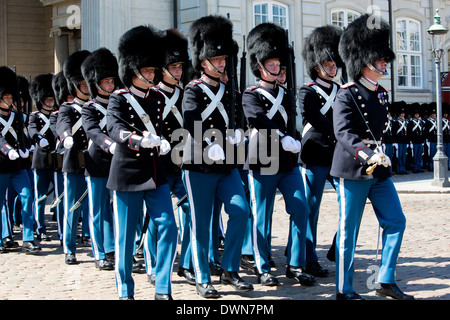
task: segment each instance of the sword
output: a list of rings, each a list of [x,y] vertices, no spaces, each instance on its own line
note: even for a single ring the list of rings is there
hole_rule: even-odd
[[[52,209],[59,205],[59,204],[62,200],[64,196],[64,192],[62,192],[59,196],[59,197],[55,199],[51,205],[51,209]]]
[[[70,212],[72,212],[78,209],[81,205],[87,196],[88,194],[88,190],[86,190],[82,196],[80,198],[74,205],[70,210]]]
[[[54,188],[51,189],[51,190],[46,193],[46,194],[42,196],[38,199],[38,203],[43,201],[54,192]]]

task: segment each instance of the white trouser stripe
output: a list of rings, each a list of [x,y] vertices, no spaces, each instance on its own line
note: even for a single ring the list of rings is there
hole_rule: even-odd
[[[345,271],[344,260],[345,238],[346,237],[345,233],[346,205],[344,179],[340,178],[339,188],[340,198],[340,223],[339,228],[340,228],[339,251],[339,258],[338,256],[339,262],[339,285],[338,292],[343,293],[344,279]]]
[[[67,173],[64,173],[64,212],[63,231],[63,247],[64,253],[68,254],[65,240],[65,236],[66,234],[68,214],[69,210],[68,206],[68,188]]]
[[[39,219],[38,214],[38,193],[38,182],[36,169],[33,170],[34,180],[34,189],[35,213],[35,220],[37,225],[37,229],[41,228],[40,227]]]
[[[258,246],[257,235],[258,232],[257,227],[257,209],[256,204],[255,187],[254,182],[253,171],[249,169],[249,176],[248,174],[249,181],[249,185],[251,201],[251,207],[253,219],[252,230],[253,245],[255,261],[258,271],[261,275],[263,273],[261,267],[261,258]]]
[[[185,177],[188,197],[190,206],[191,216],[191,243],[193,255],[193,261],[196,275],[197,283],[200,283],[201,275],[198,258],[198,252],[196,232],[196,213],[193,199],[193,195],[191,186],[190,177],[190,172],[187,170],[185,170]]]
[[[94,227],[94,215],[93,204],[94,206],[93,199],[92,190],[91,177],[89,176],[86,178],[87,182],[88,191],[89,207],[89,213],[90,217],[89,222],[89,226],[91,239],[92,247],[95,259],[95,260],[99,260],[99,253],[97,240],[95,236]]]
[[[115,239],[115,257],[116,255],[115,264],[115,273],[117,281],[116,280],[117,286],[117,291],[121,297],[122,289],[122,282],[123,282],[120,275],[119,268],[120,261],[118,261],[120,256],[119,236],[119,220],[117,202],[117,198],[116,191],[113,191],[113,209],[114,217]]]

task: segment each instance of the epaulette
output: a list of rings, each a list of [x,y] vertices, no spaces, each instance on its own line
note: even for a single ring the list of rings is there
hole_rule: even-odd
[[[254,85],[250,87],[246,90],[253,91],[258,88],[260,87],[256,85]]]
[[[341,89],[345,89],[353,86],[356,84],[354,82],[350,82],[341,86]]]
[[[189,82],[189,85],[194,86],[196,86],[202,83],[202,80],[198,79],[194,79],[196,80],[191,80],[193,81]]]
[[[35,111],[31,113],[31,115],[35,115],[39,113],[41,111]]]
[[[125,89],[120,89],[115,91],[114,93],[118,95],[125,94],[130,92],[128,89],[124,88]]]
[[[310,81],[312,82],[308,82],[303,85],[310,87],[316,84],[314,81]]]
[[[51,114],[53,115],[55,115],[59,114],[59,110],[55,111]]]

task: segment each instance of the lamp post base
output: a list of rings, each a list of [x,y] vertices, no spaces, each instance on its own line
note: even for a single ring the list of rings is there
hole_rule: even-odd
[[[434,179],[431,186],[446,187],[450,187],[450,182],[448,179],[448,159],[446,155],[441,151],[438,151],[433,159],[434,169]]]

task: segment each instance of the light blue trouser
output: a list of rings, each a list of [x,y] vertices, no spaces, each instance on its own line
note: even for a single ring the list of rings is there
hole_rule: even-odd
[[[398,168],[397,168],[399,173],[401,172],[405,172],[406,168],[406,162],[407,146],[409,145],[405,144],[400,144],[399,142],[398,147]]]
[[[59,240],[63,240],[64,220],[64,201],[62,200],[54,209],[56,213],[57,224],[58,230]],[[59,198],[64,192],[64,174],[61,172],[54,172],[53,175],[53,181],[55,188],[55,200]]]
[[[40,198],[45,195],[49,190],[50,184],[53,184],[53,171],[49,170],[38,170],[33,170],[34,178],[34,195],[35,209],[36,231],[38,235],[46,232],[45,212],[46,200],[39,201]]]
[[[29,176],[26,170],[20,170],[19,172],[13,173],[0,174],[0,192],[2,203],[2,207],[4,207],[5,196],[8,188],[10,185],[16,191],[20,199],[21,203],[21,212],[23,228],[23,241],[34,241],[34,222],[32,210],[32,206],[33,198],[31,189],[32,189]],[[1,223],[0,225],[0,229],[2,229]],[[5,214],[7,212],[5,209]]]
[[[65,254],[76,254],[76,244],[78,224],[81,213],[83,211],[82,221],[83,225],[83,229],[88,229],[88,202],[86,198],[80,207],[74,211],[70,211],[77,201],[79,201],[82,196],[87,189],[87,185],[83,174],[64,173],[64,211],[63,248]]]
[[[87,176],[86,180],[89,192],[88,196],[89,198],[89,224],[91,244],[95,260],[104,260],[106,257],[106,253],[114,252],[114,236],[112,210],[110,191],[106,186],[108,178],[100,177],[91,177]]]
[[[320,207],[324,190],[325,184],[331,168],[326,166],[306,165],[301,168],[303,181],[305,188],[305,193],[308,212],[308,221],[306,235],[306,262],[317,262],[318,259],[316,251],[317,239],[317,229]]]
[[[287,247],[287,264],[296,267],[300,267],[305,265],[305,256],[307,216],[307,212],[305,196],[305,191],[300,171],[298,166],[288,173],[280,173],[273,175],[263,175],[257,171],[249,171],[249,185],[253,225],[252,230],[255,262],[258,272],[262,274],[270,271],[269,257],[270,255],[270,242],[267,238],[268,230],[272,224],[271,222],[273,213],[274,204],[277,188],[282,194],[284,198],[287,213],[289,214],[289,233]]]
[[[422,169],[423,163],[422,156],[423,158],[423,144],[413,144],[413,148],[414,166],[414,170],[416,170],[417,171]]]
[[[177,208],[177,212],[179,224],[179,233],[181,236],[181,247],[179,261],[179,265],[184,268],[189,270],[193,269],[191,254],[191,243],[190,239],[191,227],[190,228],[191,221],[190,214],[189,203],[187,200]],[[147,274],[155,274],[157,251],[156,243],[157,239],[157,227],[150,219],[148,232],[144,248],[145,248],[144,253],[146,261]],[[167,175],[168,184],[171,192],[180,201],[186,194],[185,188],[181,176]]]
[[[239,271],[241,251],[249,212],[249,208],[238,171],[235,169],[229,174],[221,174],[203,173],[185,170],[183,173],[183,179],[189,199],[191,214],[191,224],[192,232],[191,236],[192,246],[192,254],[196,279],[197,283],[210,283],[211,281],[208,256],[211,234],[210,230],[215,201],[217,196],[223,204],[226,212],[229,216],[227,224],[226,241],[222,259],[221,266],[224,270],[231,271]]]
[[[114,210],[115,250],[115,264],[116,286],[119,297],[126,297],[134,295],[134,281],[132,275],[133,255],[135,250],[137,225],[143,214],[143,203],[145,203],[147,212],[157,229],[157,251],[155,271],[155,293],[160,294],[171,294],[171,287],[173,266],[176,255],[177,243],[177,227],[172,207],[172,203],[168,183],[160,186],[156,189],[143,192],[124,192],[114,191],[114,198],[113,203]]]
[[[351,180],[335,178],[335,182],[339,205],[340,216],[336,242],[336,291],[340,293],[346,294],[354,292],[353,285],[354,263],[354,256],[358,234],[362,217],[367,199],[371,201],[375,213],[380,225],[383,230],[382,237],[382,242],[381,265],[378,278],[378,282],[383,283],[395,283],[395,272],[397,260],[401,245],[406,222],[396,190],[391,178],[382,180],[378,179],[362,180]]]

